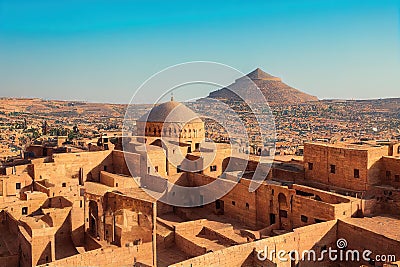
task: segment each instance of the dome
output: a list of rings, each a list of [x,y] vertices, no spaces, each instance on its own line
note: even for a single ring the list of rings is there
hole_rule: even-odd
[[[171,100],[171,101],[163,103],[159,105],[153,107],[151,111],[148,112],[138,119],[139,122],[162,122],[179,123],[198,122],[202,122],[202,121],[197,114],[182,103]]]

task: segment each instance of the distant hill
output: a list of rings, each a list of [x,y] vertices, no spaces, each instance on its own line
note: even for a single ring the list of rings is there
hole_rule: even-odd
[[[104,117],[121,117],[124,115],[127,105],[102,103],[94,103],[78,101],[48,100],[36,98],[8,98],[2,97],[0,100],[0,111],[6,114],[13,112],[36,115],[39,116],[45,116],[49,115],[55,117],[73,117],[77,116],[83,118],[90,118],[91,116]]]
[[[294,103],[302,103],[312,101],[318,101],[318,98],[300,91],[282,82],[280,78],[271,75],[258,68],[257,69],[243,77],[239,78],[232,84],[227,87],[230,89],[224,88],[220,89],[209,94],[208,98],[231,100],[240,100],[237,95],[231,92],[237,92],[246,97],[245,101],[260,102],[259,98],[256,94],[249,92],[251,87],[254,86],[251,81],[259,88],[269,103],[283,104]]]

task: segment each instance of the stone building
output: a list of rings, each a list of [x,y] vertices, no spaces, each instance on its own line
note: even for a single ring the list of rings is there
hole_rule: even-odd
[[[162,139],[166,141],[176,142],[185,146],[187,153],[191,153],[192,151],[199,150],[201,141],[204,141],[205,135],[205,131],[204,122],[199,118],[197,114],[183,104],[175,101],[171,97],[171,101],[170,101],[157,105],[147,113],[142,116],[136,123],[138,136],[145,136],[146,144],[153,144],[159,146],[158,142]]]
[[[8,167],[0,178],[0,266],[222,266],[381,266],[398,263],[400,257],[399,188],[400,163],[399,143],[383,142],[353,144],[343,143],[332,144],[308,143],[304,144],[304,160],[276,160],[269,171],[254,155],[249,161],[232,152],[236,149],[225,143],[211,145],[204,137],[204,124],[195,113],[180,103],[172,101],[157,106],[138,121],[138,135],[120,138],[114,149],[87,152],[54,154],[46,157],[38,157],[23,165]],[[350,250],[372,250],[371,260],[348,261],[340,260],[298,258],[287,260],[292,250],[322,252],[329,248],[337,249],[346,253]],[[220,188],[232,187],[228,193],[207,203],[193,200],[215,193],[204,186],[216,182]],[[259,166],[264,177],[256,190],[249,190],[252,178]],[[179,193],[179,186],[200,188],[199,194],[187,197]],[[180,199],[183,203],[193,201],[199,205],[187,206],[167,204],[162,201],[164,196],[170,199]],[[269,258],[266,247],[275,251],[285,250],[285,261],[275,252]],[[347,239],[348,247],[338,249],[338,239]],[[375,261],[377,255],[387,255],[384,261]],[[174,153],[179,154],[178,158],[170,157]]]

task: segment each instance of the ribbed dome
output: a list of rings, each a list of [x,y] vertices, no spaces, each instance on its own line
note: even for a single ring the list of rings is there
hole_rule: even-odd
[[[170,101],[153,107],[151,111],[148,112],[138,119],[139,122],[176,122],[180,123],[197,122],[202,122],[202,121],[195,112],[194,112],[183,104],[179,102],[174,101]]]

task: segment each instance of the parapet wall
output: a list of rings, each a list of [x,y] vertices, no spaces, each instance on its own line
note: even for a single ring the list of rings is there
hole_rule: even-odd
[[[268,253],[272,250],[278,251],[281,250],[290,251],[294,249],[301,251],[313,249],[319,252],[323,246],[331,246],[336,242],[337,232],[336,221],[331,221],[296,229],[290,233],[253,242],[230,247],[187,260],[171,266],[190,266],[194,267],[201,266],[214,266],[227,267],[242,266],[248,257],[253,257],[252,253],[254,250],[259,251],[267,249]],[[275,253],[272,258],[272,262],[279,263],[279,266],[290,267],[291,263],[290,261],[284,262],[280,262]]]
[[[136,246],[128,247],[110,247],[97,249],[93,250],[80,254],[69,257],[46,264],[40,267],[51,266],[55,267],[60,266],[133,266],[137,262],[141,262],[152,263],[152,254],[148,252],[152,250],[152,243],[144,243]]]

